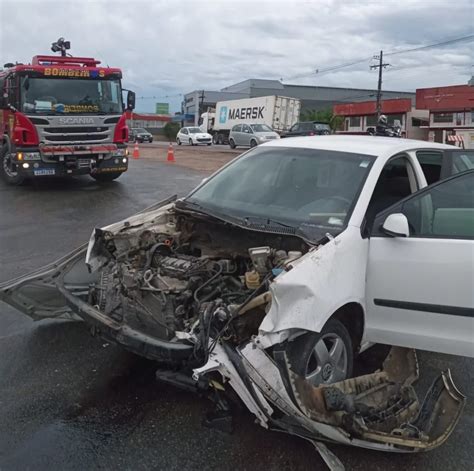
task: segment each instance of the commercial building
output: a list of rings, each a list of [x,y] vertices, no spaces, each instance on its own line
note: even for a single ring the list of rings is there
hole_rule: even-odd
[[[414,107],[411,99],[396,99],[382,100],[381,112],[387,116],[388,124],[392,126],[398,123],[401,127],[403,136],[409,138],[426,140],[428,137],[428,132],[426,128],[428,124],[429,112],[425,110],[419,110]],[[344,117],[342,133],[359,134],[366,134],[370,127],[375,127],[377,123],[376,105],[376,101],[365,101],[367,102],[340,104],[334,105],[333,110],[334,114]]]
[[[428,140],[436,142],[447,143],[451,143],[466,148],[474,148],[474,86],[469,84],[463,85],[417,89],[416,94],[416,105],[417,109],[426,110],[429,114],[428,124],[426,122],[426,129],[428,133]]]
[[[297,98],[302,101],[302,111],[330,109],[337,103],[366,101],[369,97],[376,97],[376,89],[367,89],[302,85],[285,84],[277,80],[249,79],[224,88],[219,91],[197,90],[185,94],[182,105],[183,113],[193,115],[196,124],[201,113],[215,106],[218,101],[274,95]],[[384,91],[384,98],[407,98],[415,102],[415,93],[396,91]]]
[[[167,115],[162,115],[147,113],[143,113],[127,112],[127,125],[131,128],[144,128],[152,133],[158,133],[166,124],[166,123],[171,121],[171,116]]]

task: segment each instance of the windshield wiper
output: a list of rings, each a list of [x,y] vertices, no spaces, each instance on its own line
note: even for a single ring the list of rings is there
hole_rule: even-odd
[[[282,227],[294,229],[296,230],[298,226],[294,226],[288,223],[285,223],[272,218],[257,216],[246,216],[241,218],[243,222],[247,225],[256,224],[266,226],[274,226],[276,225]]]
[[[237,219],[205,207],[197,203],[187,200],[179,200],[175,202],[175,207],[179,209],[191,211],[197,213],[208,216],[227,222],[235,224],[238,220]]]

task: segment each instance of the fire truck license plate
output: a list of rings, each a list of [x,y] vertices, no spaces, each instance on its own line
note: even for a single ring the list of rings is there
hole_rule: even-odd
[[[41,169],[39,170],[34,170],[34,174],[35,176],[46,175],[55,175],[55,169]]]

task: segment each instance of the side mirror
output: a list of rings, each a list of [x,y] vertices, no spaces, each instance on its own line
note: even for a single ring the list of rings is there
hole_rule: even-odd
[[[136,96],[134,92],[129,90],[127,93],[127,110],[133,110],[135,107],[135,102]]]
[[[404,214],[400,213],[389,214],[385,220],[380,229],[384,233],[392,237],[409,237],[410,233],[408,220]]]

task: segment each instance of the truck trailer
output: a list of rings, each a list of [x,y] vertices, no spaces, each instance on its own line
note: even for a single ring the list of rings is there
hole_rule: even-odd
[[[238,124],[265,124],[270,127],[275,131],[279,133],[286,131],[299,120],[301,100],[294,98],[273,95],[269,96],[239,99],[217,102],[215,109],[211,109],[201,115],[200,120],[200,127],[202,131],[210,133],[213,137],[214,144],[224,144],[228,143],[228,138],[231,128]]]
[[[60,38],[53,46],[53,51],[62,51],[62,56],[34,56],[30,64],[6,64],[0,74],[0,177],[9,184],[19,185],[29,178],[42,178],[46,176],[62,176],[88,174],[100,182],[114,180],[127,170],[128,164],[126,111],[134,108],[135,94],[128,90],[127,105],[122,102],[121,69],[100,66],[100,61],[92,58],[66,56],[65,49],[70,48],[69,43]]]

